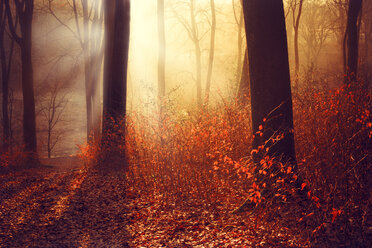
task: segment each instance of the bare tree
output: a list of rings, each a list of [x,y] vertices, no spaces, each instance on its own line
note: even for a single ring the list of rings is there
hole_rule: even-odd
[[[331,17],[333,20],[331,27],[331,31],[333,32],[336,37],[337,42],[339,45],[340,50],[340,54],[343,56],[340,60],[343,64],[345,70],[346,64],[344,50],[344,37],[346,28],[347,12],[348,4],[348,0],[333,0],[329,2],[327,2],[328,6],[329,13]]]
[[[298,37],[299,29],[301,14],[302,16],[302,8],[304,0],[293,0],[288,4],[290,4],[290,8],[292,13],[292,20],[294,32],[294,44],[295,64],[295,77],[296,87],[297,85],[299,69],[299,56]]]
[[[62,116],[66,107],[68,103],[68,91],[64,85],[61,81],[57,81],[56,83],[52,84],[48,84],[47,88],[43,88],[43,92],[40,96],[39,103],[40,101],[40,112],[44,118],[46,122],[47,144],[47,155],[50,159],[53,150],[58,142],[60,142],[63,137],[63,135],[66,131],[66,129],[62,128],[57,129],[58,125],[65,123]]]
[[[301,35],[300,35],[305,43],[305,47],[304,49],[309,67],[316,69],[315,68],[317,67],[318,59],[320,53],[327,41],[332,32],[332,26],[333,24],[329,15],[329,11],[326,4],[321,1],[310,1],[304,3],[303,8],[301,31]]]
[[[196,6],[196,0],[189,0],[186,2],[181,2],[186,4],[189,10],[189,21],[181,15],[173,8],[174,15],[182,25],[186,31],[188,35],[190,40],[193,42],[195,55],[195,63],[196,79],[197,103],[198,107],[201,108],[203,103],[202,98],[202,67],[201,69],[202,62],[202,58],[201,41],[207,32],[201,32],[197,21],[197,17],[204,12],[197,11]]]
[[[75,24],[74,28],[70,27],[65,21],[60,18],[54,9],[54,4],[55,0],[48,0],[48,7],[49,11],[61,25],[68,29],[79,42],[84,56],[84,70],[85,80],[86,102],[87,126],[87,139],[89,141],[99,136],[99,117],[96,116],[101,112],[98,83],[103,59],[103,41],[102,36],[103,14],[102,1],[98,0],[77,0],[67,1],[68,5],[72,11]],[[93,33],[96,29],[97,32]]]
[[[210,92],[212,74],[214,57],[215,47],[215,43],[216,23],[216,13],[215,4],[214,0],[210,0],[211,16],[212,21],[211,22],[211,28],[210,41],[209,54],[208,67],[206,83],[205,96],[205,100],[204,104],[205,106],[208,104]]]
[[[34,5],[34,0],[14,0],[15,14],[15,18],[11,7],[9,1],[5,1],[9,29],[13,39],[21,47],[22,71],[22,82],[23,104],[23,135],[25,148],[25,151],[29,153],[29,163],[38,163],[36,132],[35,104],[34,95],[33,77],[32,56],[32,24]],[[17,34],[16,23],[18,19],[20,28],[20,34]]]

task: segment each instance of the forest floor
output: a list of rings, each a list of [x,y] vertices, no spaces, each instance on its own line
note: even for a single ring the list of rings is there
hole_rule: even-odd
[[[222,202],[216,204],[213,210],[208,210],[196,199],[189,202],[185,200],[182,204],[169,204],[164,195],[156,195],[152,189],[144,190],[134,186],[128,186],[125,181],[125,172],[112,170],[104,172],[84,167],[76,156],[56,159],[46,160],[42,162],[49,165],[0,175],[0,247],[306,247],[306,243],[291,235],[285,230],[279,231],[275,228],[261,226],[250,217],[248,213],[236,215],[231,214],[231,206]]]

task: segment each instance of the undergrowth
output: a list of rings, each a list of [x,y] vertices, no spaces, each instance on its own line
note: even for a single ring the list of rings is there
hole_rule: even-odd
[[[27,161],[28,156],[26,152],[23,151],[23,147],[19,146],[15,146],[17,147],[11,147],[13,148],[5,152],[0,152],[0,173],[5,173],[11,171],[19,170],[20,169],[25,168],[28,166],[26,164],[28,160]]]
[[[230,205],[232,211],[244,201],[249,201],[253,218],[264,225],[300,235],[314,246],[325,246],[334,247],[343,244],[350,247],[369,247],[370,227],[366,220],[370,217],[370,189],[372,121],[371,112],[371,94],[359,84],[353,84],[329,91],[306,88],[294,94],[294,109],[296,150],[298,163],[296,171],[291,164],[283,164],[268,156],[264,156],[260,163],[254,164],[251,158],[252,148],[251,114],[249,107],[243,107],[236,103],[223,102],[219,105],[202,110],[193,109],[177,110],[176,106],[165,106],[159,122],[159,115],[147,116],[137,113],[128,113],[126,120],[126,133],[124,142],[123,128],[118,124],[119,136],[114,132],[109,135],[115,143],[101,147],[98,143],[82,147],[82,157],[86,159],[86,164],[99,162],[100,155],[115,147],[125,157],[128,164],[127,177],[128,184],[142,191],[151,191],[164,197],[164,204],[198,204],[203,208],[216,212],[220,204]],[[299,197],[299,192],[305,195],[306,199]]]

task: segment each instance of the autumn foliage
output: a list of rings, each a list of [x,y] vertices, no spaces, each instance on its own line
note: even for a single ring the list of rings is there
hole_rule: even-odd
[[[369,182],[371,154],[372,119],[370,111],[371,107],[371,95],[362,85],[352,84],[328,91],[320,90],[313,87],[306,87],[294,94],[295,134],[298,165],[282,164],[272,157],[264,156],[259,163],[253,163],[251,154],[259,152],[265,154],[264,146],[252,151],[251,145],[252,137],[249,107],[243,107],[237,103],[224,101],[219,105],[202,110],[190,109],[175,112],[176,106],[168,107],[160,122],[158,115],[148,116],[133,112],[127,115],[125,142],[124,146],[124,135],[120,134],[121,139],[113,138],[116,147],[125,152],[128,163],[127,178],[129,186],[161,197],[165,205],[197,206],[201,208],[218,212],[221,204],[235,211],[245,201],[249,203],[242,212],[250,212],[257,223],[280,230],[285,229],[312,244],[321,244],[330,246],[344,243],[355,246],[366,244],[368,226],[366,222],[370,201]],[[83,156],[91,163],[102,151],[102,147],[92,145],[83,149]],[[261,130],[254,135],[259,135],[266,126],[264,118]],[[281,134],[277,134],[273,141],[281,139]],[[113,146],[104,146],[109,149]]]
[[[0,173],[5,172],[17,170],[24,168],[26,166],[28,156],[27,152],[24,152],[24,150],[22,146],[17,146],[13,147],[8,151],[0,153]]]

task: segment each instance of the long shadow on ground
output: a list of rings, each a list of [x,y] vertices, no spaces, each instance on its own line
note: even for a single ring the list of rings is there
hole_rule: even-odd
[[[1,206],[1,214],[7,218],[0,218],[0,247],[128,247],[129,236],[126,230],[126,205],[124,176],[122,172],[111,172],[104,174],[97,171],[78,171],[63,173],[53,176],[54,182],[44,182],[42,186],[31,193],[29,197],[14,202],[17,206],[12,208]]]

